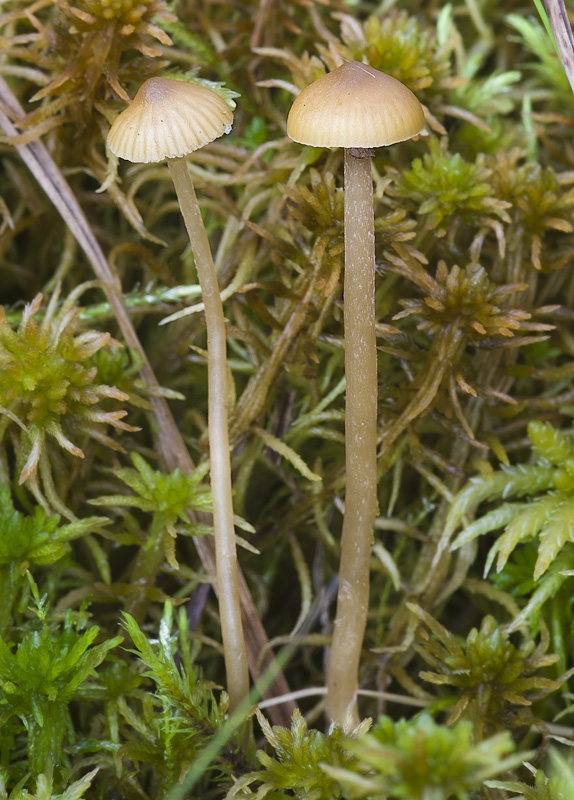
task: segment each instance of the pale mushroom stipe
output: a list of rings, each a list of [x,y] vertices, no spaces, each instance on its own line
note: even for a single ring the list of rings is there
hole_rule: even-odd
[[[374,148],[407,140],[422,132],[425,122],[421,105],[413,93],[396,79],[359,62],[348,62],[306,87],[295,100],[288,117],[286,134],[295,141],[313,147],[344,147],[344,216],[345,238],[344,321],[346,393],[345,429],[346,457],[346,494],[341,546],[337,607],[328,673],[327,709],[331,718],[346,725],[356,725],[359,720],[357,704],[358,669],[368,610],[370,555],[377,504],[377,356],[375,332],[375,250],[373,193],[370,158]]]
[[[225,324],[217,277],[207,236],[191,179],[184,156],[232,130],[233,114],[226,102],[213,91],[197,84],[162,78],[152,78],[142,85],[131,104],[114,122],[108,135],[108,148],[117,156],[132,162],[147,163],[167,160],[192,248],[204,304],[208,343],[208,419],[218,595],[230,710],[234,709],[249,693],[249,679],[246,652],[239,601],[236,547],[231,489],[231,478],[227,410],[227,376]]]

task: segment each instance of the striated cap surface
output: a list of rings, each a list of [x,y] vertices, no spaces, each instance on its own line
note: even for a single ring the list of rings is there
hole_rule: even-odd
[[[368,148],[388,145],[412,138],[423,130],[425,123],[422,107],[415,95],[399,81],[367,65],[355,61],[346,63],[306,87],[294,101],[287,120],[287,135],[298,143],[323,147]]]
[[[108,134],[108,146],[115,155],[128,161],[142,163],[159,162],[166,158],[180,157],[200,148],[231,130],[234,115],[226,102],[214,92],[200,85],[160,77],[147,80],[140,88],[131,104],[115,120]]]

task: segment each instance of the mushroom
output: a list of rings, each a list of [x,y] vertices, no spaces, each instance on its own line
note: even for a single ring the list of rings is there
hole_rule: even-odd
[[[327,707],[331,718],[342,723],[358,723],[357,694],[358,669],[368,610],[370,553],[377,505],[377,357],[375,331],[375,247],[372,179],[370,158],[374,155],[372,148],[389,145],[412,138],[423,130],[425,123],[422,107],[413,93],[397,80],[360,62],[347,62],[304,89],[292,104],[287,123],[287,135],[295,141],[313,147],[344,147],[344,218],[345,240],[344,319],[346,392],[345,436],[346,446],[346,498],[342,533],[337,608],[328,673]]]
[[[162,78],[151,78],[141,86],[131,104],[115,119],[108,136],[108,148],[117,156],[132,162],[149,163],[167,160],[193,251],[204,304],[208,343],[208,422],[216,561],[217,584],[228,691],[231,711],[247,696],[249,689],[247,660],[238,593],[237,560],[232,500],[227,411],[227,377],[225,324],[217,277],[207,236],[186,161],[184,156],[232,130],[233,114],[226,102],[213,91],[197,84]]]

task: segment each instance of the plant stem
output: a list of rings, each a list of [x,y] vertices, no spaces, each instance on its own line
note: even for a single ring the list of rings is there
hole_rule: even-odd
[[[19,572],[17,565],[13,564],[0,566],[0,636],[4,636],[12,621],[12,612],[17,593]]]
[[[208,343],[208,418],[216,561],[217,582],[227,683],[231,712],[249,693],[249,681],[245,643],[239,601],[236,548],[231,490],[231,475],[228,434],[226,341],[225,324],[218,283],[210,248],[191,178],[184,158],[167,159],[193,251],[204,304]]]
[[[163,542],[164,530],[163,520],[158,520],[159,514],[154,513],[150,530],[145,547],[140,547],[134,563],[129,574],[129,584],[135,591],[127,597],[124,611],[129,614],[140,624],[145,618],[149,606],[148,593],[149,589],[154,586],[161,565],[165,559]]]
[[[375,274],[373,194],[369,151],[345,150],[345,258],[344,303],[346,398],[345,438],[346,444],[346,494],[341,546],[337,608],[328,675],[328,711],[334,721],[356,725],[359,721],[357,705],[358,671],[369,601],[370,554],[376,509],[377,469],[376,449],[377,431],[377,370],[374,298],[374,278]]]
[[[452,365],[457,363],[457,359],[466,342],[461,328],[454,324],[444,328],[437,334],[430,350],[427,364],[415,381],[412,387],[417,389],[414,395],[406,407],[395,421],[385,426],[381,440],[381,447],[379,453],[380,462],[385,466],[390,462],[398,438],[413,420],[422,415],[431,405],[437,396],[442,382]]]

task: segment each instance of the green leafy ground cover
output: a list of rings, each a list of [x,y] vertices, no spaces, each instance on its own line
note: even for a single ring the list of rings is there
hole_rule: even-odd
[[[2,0],[0,15],[0,303],[0,796],[8,798],[311,798],[387,798],[391,800],[563,800],[573,797],[572,716],[574,529],[574,277],[574,96],[535,6],[509,1],[404,2],[153,0]],[[326,721],[324,695],[345,495],[342,151],[295,145],[285,134],[286,116],[297,92],[345,60],[360,60],[405,82],[424,105],[428,135],[376,151],[374,162],[379,450],[378,512],[371,559],[371,600],[359,675],[359,727]],[[206,82],[236,108],[233,132],[188,157],[218,271],[227,326],[231,458],[250,674],[266,698],[255,714],[256,694],[230,718],[213,573],[207,422],[206,333],[194,263],[166,165],[120,164],[104,147],[108,128],[145,78],[158,75]],[[49,177],[46,195],[30,172],[33,162]]]

